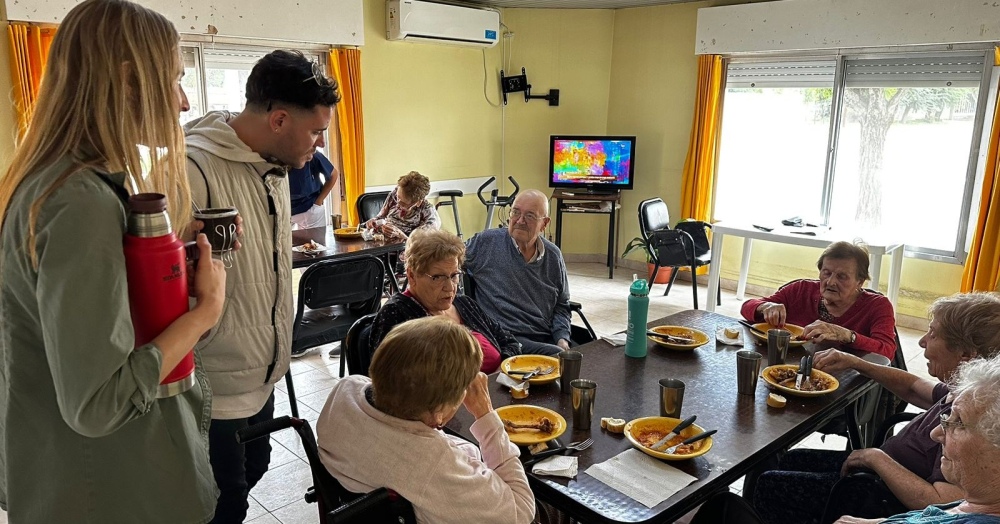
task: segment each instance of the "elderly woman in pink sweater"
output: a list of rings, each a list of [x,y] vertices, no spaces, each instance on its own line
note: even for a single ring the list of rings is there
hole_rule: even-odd
[[[319,454],[328,471],[348,490],[360,493],[384,487],[394,490],[413,504],[418,522],[451,523],[530,523],[534,517],[535,501],[520,461],[518,448],[511,444],[489,398],[486,375],[480,372],[482,350],[467,329],[458,324],[438,317],[424,317],[397,325],[376,349],[370,369],[370,378],[353,374],[336,383],[317,422]],[[477,419],[470,428],[480,447],[440,430],[463,405]]]

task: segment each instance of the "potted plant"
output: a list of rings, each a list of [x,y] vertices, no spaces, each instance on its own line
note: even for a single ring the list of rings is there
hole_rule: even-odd
[[[635,237],[626,245],[621,257],[624,259],[632,252],[636,250],[642,250],[646,258],[647,266],[647,281],[654,271],[654,264],[649,252],[646,248],[646,244],[644,239],[640,237]],[[671,278],[672,268],[668,267],[660,267],[660,268],[653,283],[660,284],[667,284]]]

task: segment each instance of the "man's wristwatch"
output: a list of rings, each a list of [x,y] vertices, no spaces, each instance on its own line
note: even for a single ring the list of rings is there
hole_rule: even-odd
[[[855,331],[851,329],[850,334],[850,338],[849,345],[853,345],[856,341],[857,335]]]

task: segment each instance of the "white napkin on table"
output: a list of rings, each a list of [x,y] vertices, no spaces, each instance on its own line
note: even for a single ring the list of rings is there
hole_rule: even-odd
[[[716,337],[717,341],[725,345],[742,346],[744,345],[743,336],[743,331],[741,328],[737,328],[737,337],[733,338],[727,337],[725,333],[725,328],[719,328],[716,333]]]
[[[305,245],[293,246],[293,251],[308,253],[313,252],[317,252],[327,250],[322,244],[316,243],[316,249],[306,249]]]
[[[584,472],[646,506],[651,508],[670,497],[697,479],[692,476],[635,449],[630,449],[604,462],[593,465]]]
[[[625,345],[627,336],[626,332],[623,332],[600,337],[605,341],[614,346],[620,346]]]
[[[578,471],[578,457],[572,456],[552,456],[535,464],[531,471],[536,474],[565,477],[572,478],[576,476]]]

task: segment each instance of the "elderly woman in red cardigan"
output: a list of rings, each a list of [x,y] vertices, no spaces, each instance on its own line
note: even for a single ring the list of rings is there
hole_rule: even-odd
[[[824,250],[817,263],[819,280],[799,280],[787,284],[769,297],[748,300],[742,305],[741,313],[748,320],[755,322],[765,321],[774,326],[781,327],[788,323],[805,327],[802,337],[824,347],[837,347],[880,354],[892,359],[896,349],[894,311],[888,299],[880,294],[865,290],[862,284],[869,279],[869,255],[863,247],[847,242],[836,242]]]

